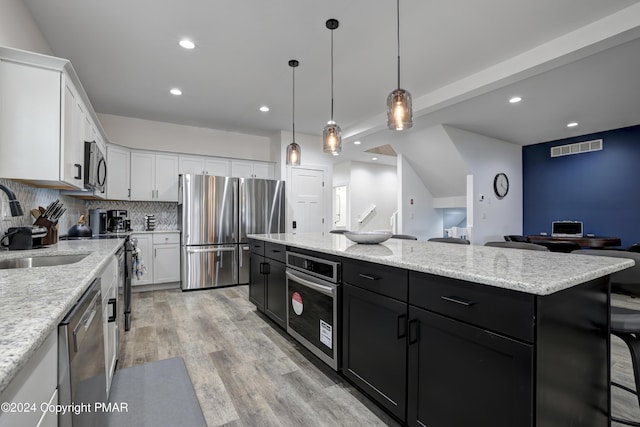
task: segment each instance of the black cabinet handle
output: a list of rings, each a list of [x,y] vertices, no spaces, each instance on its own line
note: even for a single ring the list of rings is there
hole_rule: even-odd
[[[408,322],[409,330],[409,344],[413,344],[417,342],[419,337],[419,326],[418,321],[417,319],[413,319]]]
[[[259,265],[259,273],[261,274],[265,274],[264,271],[264,264],[266,263],[261,262]]]
[[[273,249],[272,252],[275,253],[279,253],[282,251],[280,250]]]
[[[108,304],[112,306],[112,312],[111,316],[108,317],[108,322],[115,322],[117,317],[117,302],[116,298],[111,298],[108,300]]]
[[[74,164],[74,166],[76,169],[77,175],[73,177],[75,178],[73,179],[82,179],[82,165],[80,164]]]
[[[375,281],[380,279],[380,277],[364,274],[360,273],[362,274],[359,274],[359,277],[370,280]]]
[[[406,337],[407,333],[406,320],[407,316],[403,314],[397,317],[397,337],[398,339]]]
[[[263,274],[270,274],[270,264],[268,263],[264,263],[265,265],[265,273]]]
[[[469,307],[470,306],[477,304],[473,301],[471,301],[465,300],[461,298],[453,296],[441,296],[441,299],[454,303]]]

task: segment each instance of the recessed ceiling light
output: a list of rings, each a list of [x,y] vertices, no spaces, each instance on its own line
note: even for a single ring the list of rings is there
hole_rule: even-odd
[[[334,151],[331,153],[335,156],[339,156],[339,153],[335,151]]]
[[[575,127],[579,126],[578,125],[578,122],[571,122],[566,125],[566,126],[570,128]]]
[[[372,157],[371,160],[376,161],[378,160],[378,157]]]
[[[353,144],[356,145],[360,145],[361,143],[361,141],[357,140],[358,141],[354,141]]]
[[[180,39],[179,45],[185,49],[194,49],[195,47],[195,45],[191,40],[187,39],[182,39],[181,41]]]
[[[180,89],[176,88],[172,88],[170,91],[171,94],[177,96],[182,95],[182,91]]]
[[[515,104],[513,103],[518,103],[522,101],[522,97],[519,96],[515,96],[509,99],[509,101],[510,103]]]
[[[259,106],[259,110],[262,112],[266,112],[270,111],[270,108],[268,106],[264,105],[260,107]]]

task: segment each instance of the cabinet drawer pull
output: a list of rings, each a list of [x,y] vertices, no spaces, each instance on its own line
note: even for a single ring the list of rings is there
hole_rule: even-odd
[[[397,317],[397,337],[398,339],[406,337],[407,333],[406,320],[406,315],[402,314]]]
[[[72,178],[76,179],[82,179],[82,165],[80,164],[74,164],[74,166],[76,169],[77,175]]]
[[[116,298],[111,298],[108,300],[108,304],[112,306],[112,312],[111,316],[108,317],[108,322],[115,322],[117,318],[117,302]]]
[[[441,296],[441,299],[447,301],[465,306],[472,306],[476,304],[474,301],[469,301],[453,296]]]
[[[417,342],[419,337],[419,328],[418,321],[417,319],[413,319],[408,322],[409,330],[409,345],[413,344]]]
[[[280,250],[272,249],[274,250],[270,250],[274,253],[279,253],[282,251]]]
[[[359,276],[359,277],[370,280],[375,281],[380,279],[380,277],[364,274],[360,273]]]

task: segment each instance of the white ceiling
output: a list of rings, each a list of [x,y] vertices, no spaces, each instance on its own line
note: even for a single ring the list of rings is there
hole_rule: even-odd
[[[326,18],[338,18],[341,26],[334,32],[335,54],[335,118],[347,139],[341,159],[369,160],[371,156],[360,153],[365,149],[402,139],[401,135],[385,129],[385,100],[396,83],[395,0],[270,0],[194,0],[181,2],[162,0],[121,1],[24,0],[56,56],[70,58],[97,112],[263,135],[291,129],[291,72],[287,60],[294,58],[301,62],[296,71],[296,131],[319,136],[330,114],[330,31],[325,28]],[[401,0],[402,86],[413,94],[417,129],[443,123],[523,145],[640,123],[640,38],[640,0],[446,0]],[[181,37],[191,38],[198,46],[191,52],[177,46]],[[517,93],[525,99],[520,105],[509,105],[507,99]],[[184,94],[177,98],[167,93],[171,87],[179,87]],[[581,122],[579,127],[569,131],[564,125],[570,120]],[[259,113],[258,106],[265,104],[271,107],[270,113]],[[364,142],[359,147],[349,143],[357,138]]]

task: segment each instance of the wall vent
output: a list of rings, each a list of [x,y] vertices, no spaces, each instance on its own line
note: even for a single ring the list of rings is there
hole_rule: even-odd
[[[550,153],[552,158],[555,157],[570,155],[602,150],[603,148],[603,139],[596,139],[598,140],[585,141],[577,143],[551,147]]]

